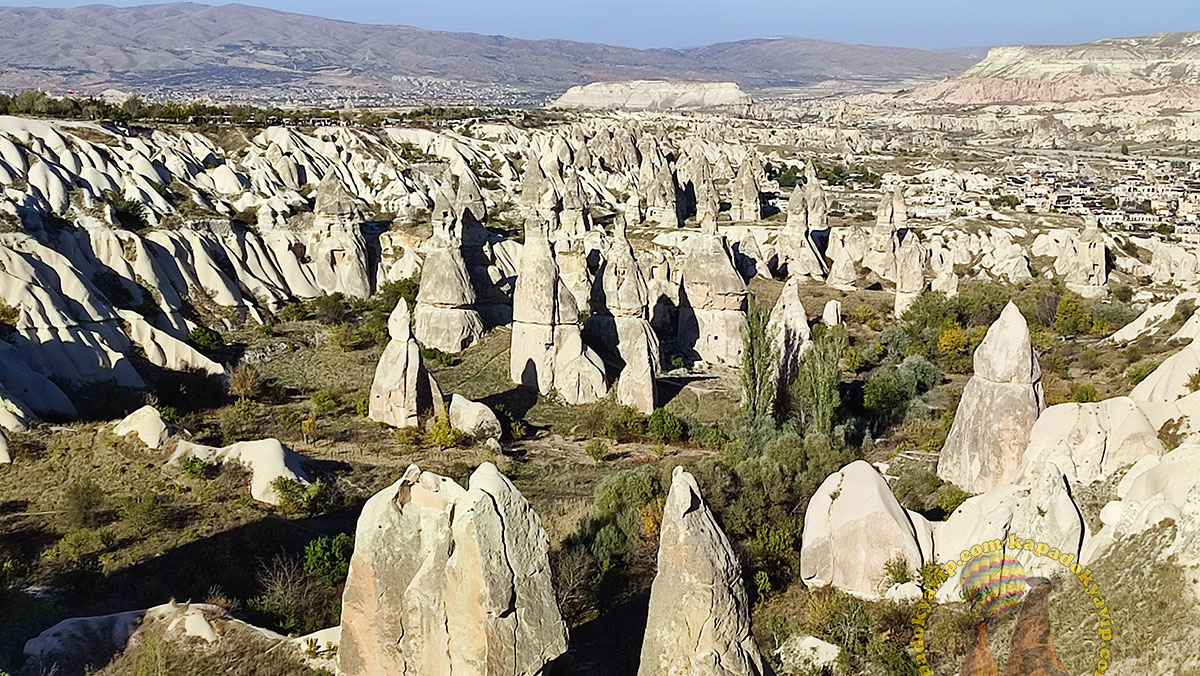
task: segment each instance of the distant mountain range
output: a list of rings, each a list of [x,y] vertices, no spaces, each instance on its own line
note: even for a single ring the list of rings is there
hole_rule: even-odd
[[[111,87],[149,94],[194,95],[208,93],[218,97],[310,101],[351,97],[361,103],[454,101],[537,102],[558,95],[571,86],[597,81],[663,79],[736,82],[751,93],[812,94],[891,89],[929,83],[962,72],[977,61],[981,53],[870,46],[794,38],[757,39],[681,49],[642,49],[560,40],[534,40],[430,30],[406,26],[358,24],[243,5],[210,6],[192,3],[172,3],[124,8],[96,5],[68,9],[0,8],[0,89],[36,88],[95,92]]]

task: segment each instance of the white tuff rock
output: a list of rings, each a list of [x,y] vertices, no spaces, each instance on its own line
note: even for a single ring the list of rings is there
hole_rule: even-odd
[[[638,676],[672,676],[686,674],[706,674],[714,676],[761,676],[765,673],[761,658],[751,633],[749,607],[737,558],[727,538],[703,499],[694,476],[676,466],[664,508],[658,556],[658,570],[652,585],[646,630],[642,647]]]
[[[413,673],[425,676],[535,676],[566,650],[566,630],[555,601],[548,558],[549,540],[537,515],[516,488],[491,463],[484,463],[471,475],[467,490],[447,478],[410,466],[402,478],[367,501],[357,524],[355,547],[344,592],[338,669],[348,676]]]
[[[974,373],[966,385],[948,437],[941,451],[937,466],[937,475],[969,492],[979,493],[1016,479],[1033,426],[1045,406],[1041,383],[1041,369],[1032,346],[1027,324],[1016,305],[1010,302],[990,328],[974,354]]]

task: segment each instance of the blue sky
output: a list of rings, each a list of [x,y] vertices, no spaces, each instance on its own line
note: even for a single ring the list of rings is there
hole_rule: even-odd
[[[530,38],[562,38],[643,47],[661,46],[678,47],[765,36],[787,35],[872,44],[936,48],[973,47],[1023,43],[1056,44],[1081,42],[1107,37],[1141,35],[1165,31],[1200,31],[1200,0],[1092,0],[1087,2],[1076,0],[832,0],[590,0],[335,0],[254,0],[244,3],[365,23],[397,23],[444,30],[456,30]],[[57,0],[0,0],[0,4],[65,7],[88,3]],[[130,5],[151,3],[114,1],[108,4]],[[216,0],[204,4],[224,4]]]

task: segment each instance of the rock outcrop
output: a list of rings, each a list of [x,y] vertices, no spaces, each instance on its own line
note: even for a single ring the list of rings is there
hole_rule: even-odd
[[[869,248],[862,257],[862,266],[875,273],[880,279],[890,282],[896,282],[897,266],[897,257],[900,246],[900,231],[907,228],[907,206],[903,196],[903,188],[899,185],[890,193],[884,195],[877,209],[875,225],[870,235]]]
[[[751,631],[749,607],[739,563],[730,543],[703,499],[695,478],[679,466],[673,472],[671,488],[666,499],[660,533],[657,573],[652,585],[646,631],[642,646],[638,676],[673,676],[683,674],[709,674],[713,676],[761,676],[766,673]]]
[[[1010,302],[990,328],[974,354],[974,373],[965,387],[950,433],[941,451],[937,466],[937,475],[969,492],[979,493],[1016,479],[1031,430],[1045,406],[1041,383],[1041,369],[1032,346],[1027,324],[1016,305]]]
[[[794,186],[788,202],[785,226],[779,233],[776,245],[780,267],[790,276],[799,276],[822,281],[828,273],[828,267],[819,246],[813,238],[812,230],[827,229],[828,207],[826,197],[810,160],[805,169],[806,184]]]
[[[334,172],[329,172],[318,184],[314,199],[312,225],[315,241],[315,249],[312,256],[315,266],[316,281],[324,289],[362,298],[369,296],[371,291],[366,263],[367,259],[366,244],[361,228],[365,219],[365,204],[349,192],[346,186]]]
[[[180,440],[166,464],[177,467],[186,458],[195,458],[207,463],[221,464],[230,463],[242,466],[250,472],[250,492],[253,499],[272,505],[280,505],[280,496],[274,484],[278,479],[284,479],[308,486],[310,482],[303,465],[305,458],[275,439],[263,439],[254,441],[239,442],[223,448],[215,448]]]
[[[661,367],[659,341],[649,322],[649,292],[647,282],[626,234],[623,215],[618,215],[613,234],[599,272],[599,283],[593,287],[591,307],[594,312],[587,322],[586,334],[604,358],[618,365],[617,399],[623,404],[632,406],[645,413],[651,413],[656,406],[657,396],[655,379]]]
[[[933,560],[933,539],[929,524],[922,516],[904,509],[895,498],[885,479],[877,469],[859,459],[826,478],[809,502],[804,520],[801,557],[801,579],[810,587],[830,585],[857,596],[873,599],[881,598],[887,587],[885,564],[895,558],[902,558],[914,572],[926,562]]]
[[[444,210],[434,215],[432,237],[425,243],[421,281],[416,301],[414,335],[422,345],[449,353],[460,352],[479,340],[484,332],[482,319],[474,307],[476,295],[462,252],[462,226],[456,213]]]
[[[165,443],[170,435],[169,429],[159,413],[153,406],[146,405],[127,416],[115,425],[113,431],[118,436],[125,436],[134,433],[148,448],[157,450]]]
[[[927,252],[914,229],[908,229],[903,235],[896,254],[896,289],[893,315],[899,319],[926,289],[925,268]]]
[[[1087,482],[1105,478],[1147,456],[1159,456],[1166,450],[1158,437],[1158,431],[1135,401],[1127,397],[1119,397],[1092,403],[1067,403],[1051,406],[1044,410],[1030,431],[1028,446],[1024,452],[1017,481],[1024,484],[1039,475],[1047,462],[1053,462],[1079,480]]]
[[[351,676],[410,673],[425,676],[535,676],[566,650],[566,629],[556,605],[548,559],[549,541],[538,516],[517,489],[489,462],[474,471],[466,489],[447,478],[410,466],[402,478],[367,501],[360,516],[343,599],[341,640],[338,655],[338,672]]]
[[[775,381],[780,392],[787,387],[812,343],[812,335],[806,311],[801,298],[800,278],[793,277],[784,284],[779,297],[769,316],[768,329],[773,335],[777,360],[777,367]]]
[[[1188,383],[1194,375],[1200,371],[1200,343],[1193,341],[1179,351],[1167,358],[1152,372],[1135,386],[1129,395],[1131,399],[1141,402],[1171,402],[1186,396],[1193,391]]]
[[[757,222],[763,218],[763,210],[760,189],[760,184],[754,172],[752,163],[749,158],[750,149],[747,157],[740,165],[732,186],[730,218],[735,221]]]
[[[1061,251],[1054,264],[1055,274],[1067,284],[1068,288],[1087,298],[1095,298],[1103,295],[1108,276],[1108,256],[1103,233],[1095,222],[1091,222],[1078,236],[1071,238]]]
[[[388,326],[390,339],[383,352],[377,365],[368,400],[368,414],[371,419],[396,427],[412,427],[420,424],[420,415],[442,407],[442,394],[434,377],[425,368],[421,359],[419,346],[411,334],[410,315],[406,301],[401,299],[389,317]]]
[[[546,393],[557,391],[567,403],[578,404],[593,402],[603,397],[607,389],[603,365],[598,355],[583,343],[580,329],[578,308],[574,297],[562,282],[544,224],[536,221],[528,221],[514,297],[512,338],[510,356],[510,376],[513,382]]]
[[[830,260],[830,265],[826,281],[829,286],[845,290],[852,290],[856,287],[860,275],[859,266],[867,253],[869,242],[867,234],[855,224],[849,227],[831,229],[827,254]]]
[[[615,82],[597,82],[571,87],[553,103],[554,107],[575,108],[650,110],[697,109],[749,105],[751,98],[733,82],[684,82],[661,80],[636,80]]]
[[[711,232],[702,232],[689,238],[685,245],[686,251],[682,273],[678,329],[678,342],[681,349],[692,351],[702,359],[711,363],[724,364],[739,364],[742,352],[742,330],[745,320],[747,293],[745,282],[735,267],[724,237],[717,233],[714,225]]]

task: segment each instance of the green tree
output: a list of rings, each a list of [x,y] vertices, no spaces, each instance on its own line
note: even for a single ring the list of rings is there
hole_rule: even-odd
[[[1127,143],[1122,143],[1120,151],[1122,155],[1126,155],[1126,156],[1130,154],[1130,150]]]
[[[829,328],[819,328],[814,333],[814,342],[801,363],[793,380],[789,386],[789,394],[794,413],[804,431],[828,437],[832,430],[836,412],[841,403],[838,387],[841,381],[841,362],[849,343],[848,335],[844,327],[837,326]]]
[[[768,314],[751,295],[748,309],[746,322],[742,330],[743,352],[741,372],[742,406],[743,413],[748,416],[761,419],[769,417],[773,411],[776,389],[776,374],[777,350],[774,341],[774,330],[769,324]]]

